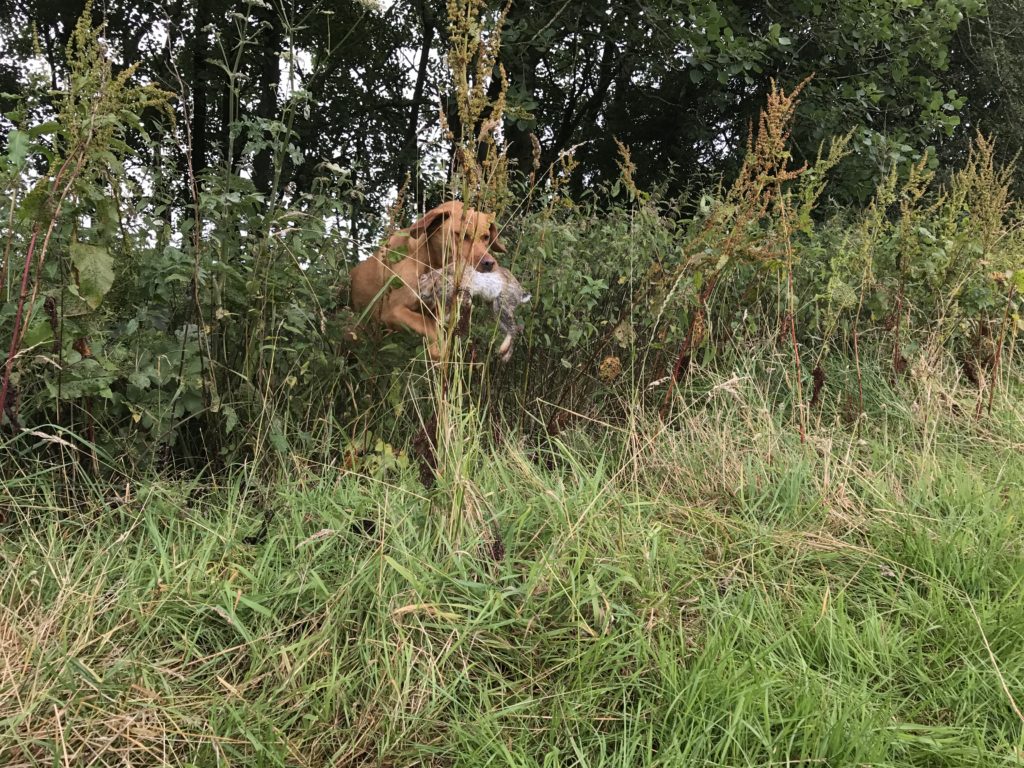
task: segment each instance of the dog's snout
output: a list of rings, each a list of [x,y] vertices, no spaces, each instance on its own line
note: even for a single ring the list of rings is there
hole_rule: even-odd
[[[496,260],[489,258],[485,258],[479,263],[478,267],[478,271],[483,272],[491,272],[496,264]]]

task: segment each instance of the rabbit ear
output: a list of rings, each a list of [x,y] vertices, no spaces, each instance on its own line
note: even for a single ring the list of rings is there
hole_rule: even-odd
[[[529,302],[532,297],[532,293],[526,293],[521,296],[520,303],[523,304]]]

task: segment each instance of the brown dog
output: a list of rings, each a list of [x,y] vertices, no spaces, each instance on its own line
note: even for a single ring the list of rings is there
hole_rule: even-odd
[[[505,253],[506,249],[499,239],[493,216],[466,207],[460,202],[452,200],[429,211],[408,230],[391,236],[386,244],[371,257],[355,266],[351,272],[351,302],[354,310],[360,312],[374,304],[370,314],[391,329],[407,328],[425,337],[430,343],[429,352],[435,360],[441,354],[437,344],[437,319],[420,303],[419,276],[433,269],[439,269],[456,260],[462,260],[470,267],[482,272],[490,272],[498,264],[490,252]],[[390,253],[404,253],[404,257],[393,264],[389,258]],[[401,282],[384,290],[392,276],[397,276]]]

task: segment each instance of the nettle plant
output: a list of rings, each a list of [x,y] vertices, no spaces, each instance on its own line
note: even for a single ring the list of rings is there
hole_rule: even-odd
[[[149,85],[134,85],[132,66],[115,75],[98,30],[92,27],[88,8],[70,38],[67,54],[70,70],[65,89],[50,107],[42,97],[26,100],[5,116],[16,126],[7,136],[8,153],[3,159],[3,203],[8,215],[0,280],[0,335],[5,341],[0,397],[7,427],[19,428],[22,413],[35,424],[47,421],[73,428],[85,426],[90,437],[94,435],[91,412],[99,406],[97,401],[116,402],[113,386],[125,369],[108,348],[107,328],[115,309],[110,301],[116,274],[128,271],[135,256],[130,228],[121,208],[123,196],[138,194],[137,183],[126,171],[126,159],[134,152],[127,142],[129,132],[147,139],[141,118],[145,111],[161,115],[172,125],[171,94]]]
[[[288,115],[302,108],[303,92],[293,91],[272,131],[248,131],[229,161],[212,167],[199,179],[192,175],[186,126],[176,125],[171,93],[137,83],[133,67],[116,72],[87,8],[69,43],[67,85],[48,114],[45,91],[6,115],[14,123],[3,162],[3,207],[8,216],[0,276],[0,339],[4,340],[2,432],[60,437],[66,446],[83,437],[90,452],[99,449],[137,461],[148,461],[173,446],[173,454],[234,459],[267,444],[285,451],[285,435],[309,438],[333,400],[326,388],[335,387],[345,363],[335,352],[349,317],[337,308],[337,278],[347,245],[334,221],[345,214],[352,194],[340,169],[326,168],[307,194],[259,195],[244,170],[255,154],[270,149],[276,181],[286,156],[296,162]],[[183,145],[187,171],[183,203],[179,156]]]
[[[952,173],[946,186],[937,190],[927,157],[898,172],[895,167],[878,186],[873,202],[850,229],[845,251],[833,257],[828,297],[835,307],[854,316],[854,322],[843,326],[856,334],[861,319],[881,330],[891,346],[892,365],[897,374],[906,370],[907,358],[928,344],[950,351],[960,362],[971,379],[980,384],[986,371],[994,372],[1008,330],[1020,316],[1020,293],[1024,280],[1020,228],[1010,188],[1014,166],[1000,168],[995,160],[994,143],[979,133],[963,167]]]

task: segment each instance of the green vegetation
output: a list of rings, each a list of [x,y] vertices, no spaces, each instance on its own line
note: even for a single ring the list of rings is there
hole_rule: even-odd
[[[68,39],[63,80],[20,82],[0,163],[0,480],[0,765],[363,766],[1018,766],[1024,763],[1024,259],[1024,212],[1013,191],[1017,170],[992,138],[958,128],[959,97],[938,87],[949,56],[979,94],[992,59],[967,62],[951,42],[973,1],[910,5],[888,19],[875,1],[815,15],[800,29],[739,23],[743,9],[711,3],[673,38],[630,27],[596,67],[576,58],[570,43],[633,18],[625,4],[584,3],[562,27],[525,1],[498,13],[481,0],[448,0],[445,26],[420,3],[425,63],[437,31],[447,50],[439,144],[454,162],[447,180],[422,167],[400,188],[385,228],[364,213],[384,199],[308,140],[310,115],[333,99],[320,79],[360,46],[326,42],[310,18],[251,1],[222,28],[187,28],[171,93],[115,61],[87,11]],[[534,294],[512,364],[493,362],[492,323],[476,320],[467,338],[453,326],[443,361],[428,364],[419,339],[359,324],[346,305],[348,269],[370,238],[410,221],[421,197],[455,197],[496,214],[510,251],[501,258]],[[659,153],[616,140],[607,66],[653,100],[679,75],[719,109],[757,118],[707,183],[653,173]],[[771,80],[767,73],[798,74],[832,36],[837,67],[854,51],[900,49],[862,77]],[[404,45],[407,22],[359,4],[378,32],[365,47]],[[382,174],[413,166],[419,105],[413,105],[412,142],[385,164],[379,147],[362,159]],[[881,135],[849,104],[866,99],[880,118],[904,101],[917,105]],[[570,80],[579,90],[560,119],[552,99],[525,115],[532,93],[553,93]],[[528,176],[522,151],[533,120],[566,127],[548,147],[530,143]],[[544,63],[530,84],[508,67],[518,46]],[[351,128],[365,142],[388,140],[378,116]],[[808,58],[769,68],[801,36]],[[681,152],[701,147],[690,126],[669,138]],[[694,50],[676,72],[658,46]],[[643,19],[673,21],[674,3],[654,3]],[[225,9],[183,2],[198,23]],[[857,19],[875,18],[862,37],[841,35]],[[283,60],[289,89],[267,85]],[[939,151],[924,144],[937,132],[953,135]],[[863,80],[892,90],[846,92]],[[391,82],[390,63],[366,73]]]
[[[873,365],[864,385],[875,414],[855,427],[844,427],[840,412],[821,412],[802,446],[754,368],[700,380],[701,397],[663,423],[639,416],[602,431],[579,424],[543,446],[469,447],[463,466],[425,492],[412,466],[371,474],[313,466],[265,490],[240,478],[138,481],[116,490],[79,488],[76,502],[38,476],[18,477],[0,543],[0,763],[78,765],[725,765],[1010,766],[1022,761],[1024,579],[1024,416],[1019,399],[998,398],[991,420],[973,421],[972,396],[948,370],[920,369],[914,384],[891,387]],[[275,514],[265,544],[244,544],[268,508]]]

